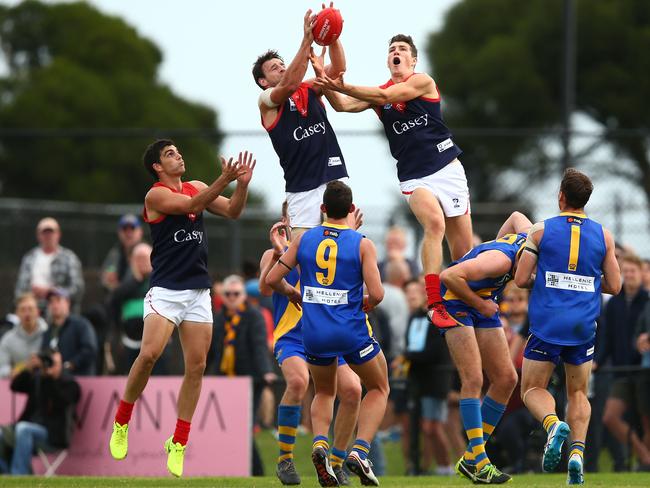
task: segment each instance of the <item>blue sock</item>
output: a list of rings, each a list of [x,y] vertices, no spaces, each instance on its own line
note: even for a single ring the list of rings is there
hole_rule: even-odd
[[[460,411],[463,424],[469,443],[469,451],[465,453],[465,458],[468,463],[476,466],[479,471],[489,463],[484,444],[481,413],[481,403],[479,399],[473,398],[460,399]]]
[[[492,434],[503,415],[506,409],[506,405],[493,400],[490,396],[485,396],[481,406],[482,425],[484,436],[484,441],[486,442]]]
[[[340,450],[334,447],[332,447],[330,454],[330,464],[333,466],[331,467],[342,466],[347,454],[345,450]]]
[[[370,444],[362,439],[357,438],[354,443],[352,450],[357,452],[360,458],[363,460],[367,459],[368,454],[370,450]]]
[[[278,405],[278,437],[279,453],[278,462],[288,459],[293,459],[293,453],[298,425],[300,420],[301,410],[301,406],[285,405]]]

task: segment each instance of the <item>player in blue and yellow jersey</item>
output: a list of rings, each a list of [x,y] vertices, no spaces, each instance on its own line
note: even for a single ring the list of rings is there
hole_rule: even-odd
[[[442,116],[440,91],[432,78],[427,73],[416,73],[417,49],[410,36],[399,34],[389,40],[387,65],[390,71],[390,81],[378,87],[364,87],[344,83],[342,71],[333,77],[321,67],[320,60],[312,55],[311,61],[317,76],[315,85],[321,88],[336,111],[359,112],[373,108],[380,118],[393,156],[397,161],[397,174],[401,190],[412,212],[424,230],[422,246],[422,267],[424,271],[430,320],[438,327],[452,327],[456,324],[444,308],[440,292],[440,273],[442,266],[442,241],[446,237],[453,260],[459,259],[472,248],[472,229],[469,192],[464,168],[458,158],[462,151],[454,142]]]
[[[355,210],[350,188],[341,181],[328,182],[323,198],[322,211],[328,215],[323,225],[310,230],[296,238],[268,274],[266,281],[274,290],[287,296],[290,301],[302,307],[302,327],[303,343],[315,389],[315,395],[311,409],[314,438],[312,457],[321,486],[339,486],[327,458],[328,438],[336,389],[337,357],[342,356],[354,372],[359,376],[367,391],[360,405],[363,415],[359,418],[357,438],[345,462],[347,468],[359,476],[363,485],[379,485],[367,458],[371,442],[384,415],[388,391],[388,382],[386,360],[374,338],[365,312],[377,305],[384,298],[373,242],[346,225],[348,215]],[[284,279],[296,266],[300,267],[300,291]],[[364,282],[369,294],[364,296]]]
[[[305,229],[317,226],[321,223],[320,205],[326,182],[348,178],[344,158],[322,101],[322,90],[309,80],[303,80],[307,71],[313,38],[312,30],[315,17],[310,9],[304,16],[303,38],[298,51],[288,67],[276,51],[270,50],[258,57],[253,66],[252,74],[256,84],[263,90],[258,100],[262,124],[268,133],[284,174],[288,213],[296,236]],[[346,61],[341,41],[338,39],[329,46],[330,65],[325,68],[329,74],[346,70]],[[324,59],[324,52],[319,59]]]
[[[446,309],[456,323],[455,327],[441,328],[461,380],[460,410],[463,423],[469,442],[468,448],[456,466],[457,472],[476,483],[498,484],[510,481],[510,476],[499,471],[490,461],[485,450],[485,443],[502,417],[509,399],[517,383],[517,374],[510,359],[507,341],[500,320],[497,302],[507,284],[514,277],[514,271],[526,240],[526,233],[532,225],[529,219],[519,212],[514,212],[501,227],[495,240],[480,244],[441,273],[441,291]],[[480,401],[483,382],[483,369],[490,380],[490,385],[484,399]]]
[[[303,312],[284,295],[274,292],[265,282],[266,276],[288,247],[289,224],[286,201],[283,205],[283,219],[271,228],[270,238],[273,248],[264,252],[260,264],[260,290],[263,295],[272,295],[275,328],[274,333],[274,354],[279,364],[286,382],[286,388],[278,408],[278,433],[279,455],[276,473],[281,482],[286,485],[301,483],[293,461],[293,450],[301,414],[301,405],[309,384],[309,373],[302,339],[301,318]],[[346,449],[352,437],[357,420],[361,395],[360,379],[340,357],[338,362],[336,391],[339,403],[334,430],[334,438],[330,455],[330,463],[340,485],[348,485],[349,481],[342,465],[347,455]],[[285,278],[290,285],[299,289],[300,273],[295,267]],[[361,224],[361,215],[357,214],[355,229]]]
[[[524,353],[521,388],[523,401],[534,417],[542,423],[547,433],[547,442],[544,449],[543,471],[554,471],[560,460],[562,446],[570,432],[572,443],[569,451],[568,484],[583,484],[583,455],[587,430],[591,412],[587,392],[594,350],[597,317],[600,315],[601,293],[618,294],[621,287],[620,269],[616,260],[614,240],[611,233],[585,215],[584,209],[593,190],[593,185],[588,176],[570,167],[564,173],[558,197],[560,215],[535,224],[530,232],[515,279],[519,287],[532,287],[529,309],[530,335]],[[560,421],[557,416],[553,397],[546,389],[553,370],[561,358],[564,362],[568,398],[567,423]]]

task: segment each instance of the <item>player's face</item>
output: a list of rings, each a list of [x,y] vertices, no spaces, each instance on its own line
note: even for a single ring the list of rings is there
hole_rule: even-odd
[[[412,56],[410,45],[405,42],[399,41],[393,43],[389,46],[387,62],[391,75],[398,74],[409,74],[414,71],[417,59]]]
[[[277,58],[273,58],[265,62],[262,66],[262,72],[264,73],[264,77],[261,81],[265,88],[277,86],[280,82],[286,70],[286,68],[283,61]]]
[[[159,165],[161,165],[164,173],[170,176],[179,176],[185,173],[185,164],[182,155],[174,145],[170,145],[165,147],[161,152]]]

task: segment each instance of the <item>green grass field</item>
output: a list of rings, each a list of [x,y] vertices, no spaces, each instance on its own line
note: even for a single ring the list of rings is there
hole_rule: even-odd
[[[267,476],[262,478],[196,478],[188,477],[178,480],[170,478],[56,477],[52,478],[28,477],[0,477],[0,488],[19,487],[64,487],[69,488],[114,487],[188,487],[192,488],[205,487],[246,487],[253,488],[274,487],[278,488],[282,486],[274,475],[275,460],[277,453],[277,444],[270,432],[261,432],[257,437],[258,446],[264,462]],[[424,488],[439,487],[474,486],[466,480],[456,477],[403,477],[404,467],[398,444],[394,442],[386,442],[384,446],[388,469],[387,476],[380,479],[381,486],[390,487]],[[586,485],[596,487],[650,487],[650,473],[588,473],[586,477]],[[318,487],[310,457],[311,445],[311,436],[298,435],[295,451],[295,462],[302,479],[302,487]],[[543,474],[515,475],[508,487],[545,488],[565,486],[566,474]],[[353,478],[352,486],[360,486],[357,479]],[[161,454],[161,463],[165,462],[164,454]]]
[[[69,488],[104,487],[189,487],[193,488],[204,487],[242,487],[257,488],[282,486],[275,477],[253,478],[186,478],[179,480],[168,478],[127,478],[59,477],[46,479],[30,477],[16,478],[0,477],[0,487],[65,487]],[[628,474],[600,473],[598,474],[589,474],[586,480],[586,487],[650,487],[650,474],[633,473]],[[472,486],[468,481],[458,478],[420,477],[385,477],[380,480],[381,486],[417,488]],[[508,486],[513,487],[541,488],[565,486],[565,476],[560,474],[551,475],[526,475],[516,476]],[[303,476],[302,487],[319,487],[316,478],[309,473],[310,476]],[[359,482],[354,480],[352,486],[360,486]]]

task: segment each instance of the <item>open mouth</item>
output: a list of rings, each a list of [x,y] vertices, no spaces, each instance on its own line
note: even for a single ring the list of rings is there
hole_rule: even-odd
[[[399,57],[394,57],[393,59],[393,63],[394,65],[398,65],[402,62],[401,61]]]

